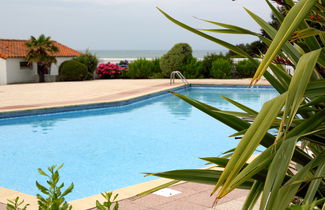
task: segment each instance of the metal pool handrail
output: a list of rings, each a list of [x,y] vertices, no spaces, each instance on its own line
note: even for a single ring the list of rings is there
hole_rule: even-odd
[[[171,71],[170,80],[170,85],[175,83],[175,77],[178,76],[184,84],[189,85],[190,85],[188,81],[186,79],[182,74],[180,71],[173,71],[172,73]]]

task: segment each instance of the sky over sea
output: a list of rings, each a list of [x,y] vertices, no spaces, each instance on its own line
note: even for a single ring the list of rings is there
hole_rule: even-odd
[[[92,50],[169,50],[175,43],[184,42],[189,43],[194,50],[222,50],[223,48],[176,25],[164,17],[156,8],[157,6],[176,19],[195,28],[217,28],[216,26],[202,22],[194,17],[231,24],[247,28],[254,31],[259,32],[260,28],[245,11],[244,7],[252,11],[264,19],[269,21],[271,12],[265,1],[261,0],[139,0],[0,0],[0,18],[3,23],[0,28],[0,38],[17,39],[27,39],[32,35],[36,36],[44,34],[58,41],[75,49],[83,50],[88,48]],[[234,44],[251,42],[258,39],[252,36],[216,34],[211,34],[219,38]]]

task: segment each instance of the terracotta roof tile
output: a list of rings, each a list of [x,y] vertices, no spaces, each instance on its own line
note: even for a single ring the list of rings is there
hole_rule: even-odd
[[[26,56],[27,48],[25,44],[28,40],[24,40],[4,39],[0,39],[0,58],[5,58],[3,59],[12,58],[17,58],[24,57]],[[54,45],[58,46],[59,52],[55,53],[54,52],[54,56],[59,57],[72,57],[80,55],[81,53],[66,46],[55,41],[54,40]]]

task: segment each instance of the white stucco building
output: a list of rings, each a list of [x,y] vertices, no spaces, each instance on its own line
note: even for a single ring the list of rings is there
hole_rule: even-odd
[[[0,85],[19,83],[38,82],[37,68],[37,64],[35,63],[30,64],[24,59],[26,55],[27,49],[26,44],[27,40],[0,39]],[[66,46],[54,41],[54,44],[58,47],[59,51],[53,55],[56,56],[57,62],[56,64],[52,64],[49,74],[46,78],[48,80],[53,80],[58,73],[58,69],[61,63],[66,60],[70,60],[72,58],[81,54],[81,53]]]

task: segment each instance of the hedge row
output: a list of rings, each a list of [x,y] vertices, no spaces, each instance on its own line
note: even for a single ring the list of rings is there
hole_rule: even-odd
[[[101,64],[97,67],[98,61],[96,57],[87,51],[86,53],[69,61],[66,61],[62,63],[59,69],[59,80],[68,81],[84,80],[93,79],[93,75],[95,70],[99,78],[107,79],[110,78],[124,78],[139,79],[162,78],[168,78],[172,71],[180,71],[187,79],[204,78],[216,78],[220,79],[235,78],[243,78],[252,77],[258,66],[258,61],[254,62],[249,60],[242,60],[235,64],[232,61],[229,56],[225,56],[222,54],[209,54],[204,57],[203,60],[199,60],[192,56],[192,49],[187,43],[179,43],[159,59],[147,60],[143,58],[138,59],[129,64],[123,61],[119,64]]]
[[[192,49],[188,44],[184,43],[177,44],[169,51],[159,59],[157,58],[153,60],[138,59],[129,64],[127,73],[122,78],[142,79],[155,78],[168,78],[172,71],[180,71],[187,79],[204,78],[218,78],[222,79],[233,78],[241,78],[252,77],[258,66],[258,62],[253,62],[249,60],[243,60],[234,65],[230,57],[220,54],[209,54],[204,57],[202,61],[197,59],[192,56]]]
[[[253,76],[258,66],[258,62],[253,62],[249,60],[242,60],[235,64],[232,61],[232,60],[224,56],[218,55],[208,55],[202,60],[198,60],[193,57],[186,63],[178,68],[176,69],[179,71],[188,79],[211,78],[221,79],[238,78],[248,78]],[[148,60],[141,58],[129,64],[128,70],[124,76],[119,78],[143,79],[158,78],[169,78],[170,73],[161,69],[161,59]],[[212,56],[216,59],[211,59]]]

